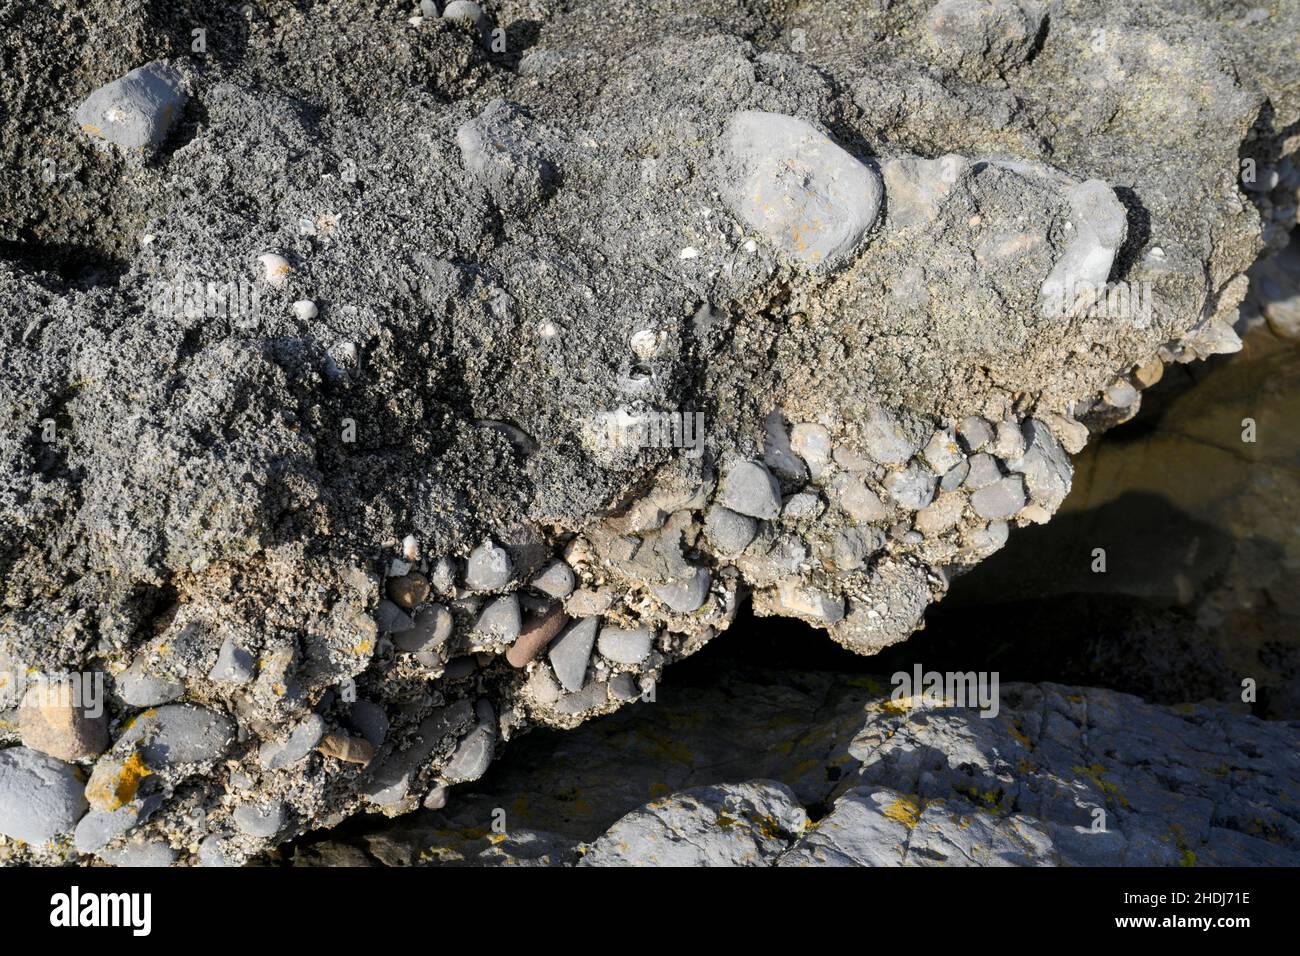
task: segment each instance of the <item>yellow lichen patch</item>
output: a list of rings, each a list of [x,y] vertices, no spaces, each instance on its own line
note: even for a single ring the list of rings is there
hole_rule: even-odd
[[[368,637],[351,647],[351,653],[357,656],[365,656],[369,654],[373,647],[373,643]]]
[[[916,802],[904,797],[900,797],[893,800],[883,811],[884,815],[889,818],[901,823],[910,830],[915,827],[920,818],[921,812]]]
[[[1024,734],[1018,723],[1013,723],[1009,729],[1012,736],[1027,749],[1032,750],[1034,745],[1028,736]]]
[[[904,714],[913,709],[913,699],[909,697],[910,698],[892,699],[883,702],[881,705],[881,710],[893,714]]]
[[[1074,772],[1084,775],[1097,789],[1107,796],[1116,799],[1121,806],[1127,807],[1129,803],[1127,799],[1120,791],[1116,784],[1102,779],[1102,775],[1107,772],[1103,765],[1095,763],[1087,766],[1076,766],[1072,768]]]
[[[152,774],[139,751],[135,751],[124,761],[116,774],[109,779],[100,781],[88,788],[87,799],[98,808],[109,811],[119,809],[133,800],[143,779]]]

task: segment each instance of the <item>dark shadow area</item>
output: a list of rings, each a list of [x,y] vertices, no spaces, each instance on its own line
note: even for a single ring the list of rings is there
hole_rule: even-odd
[[[84,289],[105,285],[115,285],[128,268],[127,262],[99,249],[83,245],[64,243],[45,243],[21,240],[0,240],[0,259],[14,263],[24,270],[49,273],[73,287]]]

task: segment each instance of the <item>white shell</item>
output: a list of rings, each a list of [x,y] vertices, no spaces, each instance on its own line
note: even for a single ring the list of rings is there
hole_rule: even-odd
[[[292,311],[297,318],[302,321],[307,321],[316,318],[319,313],[316,304],[311,300],[299,300],[292,304]]]
[[[420,557],[420,548],[418,540],[414,535],[407,535],[403,540],[402,545],[404,558],[409,561],[418,561]]]
[[[268,253],[261,256],[259,260],[264,269],[265,279],[268,284],[275,288],[281,288],[287,283],[288,275],[292,270],[289,262],[283,257],[274,253]]]

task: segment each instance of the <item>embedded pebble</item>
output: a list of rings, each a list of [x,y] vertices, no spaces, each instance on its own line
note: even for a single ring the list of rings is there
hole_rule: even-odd
[[[390,578],[387,582],[386,589],[388,597],[403,610],[408,611],[425,602],[429,597],[431,589],[428,579],[421,573],[413,571],[401,577]]]
[[[824,509],[820,498],[816,493],[808,492],[799,492],[786,499],[782,508],[782,518],[798,521],[806,521],[816,519]]]
[[[286,819],[285,804],[281,799],[263,802],[238,804],[232,812],[232,817],[237,828],[246,835],[259,838],[272,838],[282,829]]]
[[[282,288],[287,285],[289,276],[292,272],[292,268],[288,260],[276,253],[266,253],[259,257],[259,262],[263,268],[264,278],[267,284],[273,288]]]
[[[399,634],[409,631],[414,627],[414,623],[409,615],[392,601],[386,599],[379,602],[376,612],[376,624],[381,632],[391,634]]]
[[[596,640],[599,618],[589,617],[574,624],[550,645],[548,657],[560,685],[567,691],[574,692],[581,690],[584,685],[587,667]]]
[[[976,490],[988,487],[1002,478],[1002,473],[996,460],[990,455],[986,453],[979,453],[972,456],[969,460],[969,468],[964,484],[966,488]]]
[[[925,460],[936,474],[943,475],[959,465],[965,458],[952,432],[945,430],[935,432],[921,453]]]
[[[901,465],[910,460],[920,447],[902,429],[898,422],[883,409],[874,406],[869,411],[863,426],[863,438],[867,452],[876,462],[887,465]]]
[[[1127,211],[1116,195],[1112,187],[1102,180],[1091,179],[1070,187],[1067,195],[1075,231],[1062,254],[1040,287],[1040,305],[1049,314],[1062,314],[1072,303],[1077,290],[1099,290],[1104,288],[1112,268],[1115,257],[1127,234]]]
[[[805,585],[798,579],[782,579],[777,585],[779,606],[793,614],[827,626],[837,623],[844,617],[844,599],[821,589]]]
[[[468,588],[475,591],[490,591],[504,587],[510,582],[513,569],[513,565],[508,553],[490,540],[486,540],[471,552],[468,560],[465,577],[465,583]]]
[[[700,608],[708,598],[711,582],[711,575],[707,568],[695,567],[683,575],[653,588],[653,593],[671,609],[679,613],[690,613]]]
[[[207,676],[209,680],[222,683],[244,684],[251,680],[255,673],[255,659],[250,653],[236,645],[233,638],[227,637],[220,648],[216,661]]]
[[[115,745],[139,745],[139,752],[148,766],[155,769],[186,764],[210,762],[223,756],[235,736],[234,726],[229,719],[213,710],[196,704],[170,704],[142,714],[121,735]]]
[[[743,552],[753,539],[757,531],[757,522],[755,518],[740,514],[719,504],[712,504],[705,513],[705,533],[716,551],[725,556],[731,556]]]
[[[832,449],[829,431],[823,426],[813,423],[802,423],[794,425],[790,433],[790,444],[792,449],[805,463],[812,478],[821,478],[831,459]]]
[[[83,785],[73,767],[50,756],[26,747],[18,746],[0,750],[0,834],[35,845],[41,845],[61,834],[69,833],[88,808]]]
[[[24,746],[64,761],[76,761],[96,757],[109,747],[108,718],[103,709],[103,701],[98,702],[98,715],[90,716],[88,711],[94,702],[88,699],[78,700],[72,684],[34,681],[26,691],[19,710],[19,734]]]
[[[213,867],[222,868],[239,866],[241,862],[233,848],[228,842],[214,834],[206,837],[200,843],[197,856],[199,865],[206,867]]]
[[[115,810],[107,811],[93,809],[80,819],[74,831],[74,846],[80,853],[94,853],[127,832],[141,820],[141,806],[134,804],[128,804]]]
[[[889,511],[876,493],[868,487],[862,477],[855,475],[844,475],[839,478],[833,487],[833,494],[841,509],[858,525],[862,525],[880,521],[887,517]]]
[[[1018,458],[1024,453],[1025,447],[1024,437],[1019,424],[1014,421],[1003,421],[998,423],[996,435],[991,452],[997,457],[1006,460]]]
[[[1027,446],[1022,456],[1008,462],[1009,470],[1023,474],[1030,497],[1047,512],[1056,512],[1070,491],[1073,470],[1065,451],[1046,426],[1038,420],[1031,419],[1026,423],[1024,432]]]
[[[445,808],[448,801],[449,791],[449,787],[445,785],[439,784],[431,789],[424,799],[423,804],[424,808],[431,810],[440,810]]]
[[[361,734],[373,746],[378,748],[385,742],[390,724],[386,711],[379,705],[364,699],[359,699],[352,703],[349,710],[347,720],[350,726]]]
[[[365,766],[373,759],[376,749],[374,745],[363,737],[354,737],[340,733],[327,733],[316,748],[322,755],[346,762]]]
[[[442,771],[442,777],[449,783],[466,783],[479,779],[486,771],[494,756],[497,735],[494,715],[490,703],[481,699],[476,706],[479,722],[458,745]]]
[[[964,460],[944,474],[940,482],[940,488],[944,491],[954,491],[961,487],[968,477],[970,470],[969,460]]]
[[[183,684],[153,675],[146,668],[143,657],[138,657],[126,670],[116,676],[114,682],[117,695],[129,706],[139,708],[150,707],[170,702],[184,694],[185,688]]]
[[[455,561],[449,557],[445,556],[440,558],[435,563],[430,575],[430,582],[434,590],[445,596],[449,596],[456,590],[456,574],[457,570]]]
[[[494,641],[512,642],[519,636],[521,627],[521,612],[517,595],[510,594],[493,599],[481,612],[475,625],[475,631]]]
[[[779,412],[772,412],[766,418],[765,427],[764,463],[774,472],[786,478],[797,481],[801,481],[807,478],[809,473],[806,464],[793,450],[786,422]]]
[[[575,585],[575,577],[571,568],[563,560],[554,560],[529,582],[532,587],[552,597],[562,600],[572,593]]]
[[[445,8],[442,14],[442,19],[466,21],[472,24],[481,31],[486,29],[489,24],[488,18],[479,4],[470,0],[451,0]]]
[[[737,513],[759,519],[770,520],[777,518],[780,512],[781,502],[779,485],[766,467],[756,462],[745,460],[736,460],[727,468],[720,485],[719,500],[724,506]]]
[[[772,112],[744,111],[732,114],[724,129],[719,167],[720,194],[735,216],[801,265],[814,269],[836,266],[853,254],[877,219],[883,192],[878,175],[805,120]]]
[[[993,441],[994,433],[989,423],[980,417],[972,416],[964,419],[958,427],[958,435],[967,452],[972,454],[978,452]]]
[[[128,840],[122,846],[103,849],[97,854],[100,859],[114,867],[125,868],[154,868],[169,867],[180,855],[166,843],[158,839],[133,838]]]
[[[623,664],[637,664],[649,657],[655,633],[647,628],[627,629],[615,627],[604,627],[600,631],[596,647],[602,655],[612,661]]]
[[[444,646],[454,631],[454,619],[449,609],[440,604],[427,606],[417,613],[411,629],[397,634],[394,639],[394,643],[398,650],[407,653],[433,652]]]
[[[573,592],[564,604],[568,615],[575,617],[586,617],[598,615],[607,610],[612,605],[614,596],[612,590],[608,588],[602,588],[595,590],[585,588]]]
[[[609,693],[611,698],[618,701],[626,702],[634,700],[640,697],[641,692],[633,676],[626,672],[619,672],[612,677],[609,683]]]
[[[1015,516],[1026,504],[1024,480],[1018,475],[1005,477],[990,485],[974,492],[971,496],[971,504],[976,514],[985,519],[1006,519]]]
[[[924,536],[933,537],[952,529],[959,522],[965,506],[965,496],[959,493],[943,493],[927,506],[918,512],[915,519],[915,529]]]
[[[472,655],[465,655],[449,661],[443,671],[442,676],[448,680],[458,680],[469,676],[477,670],[477,659]]]
[[[319,715],[313,713],[300,723],[283,743],[267,741],[259,748],[259,759],[263,767],[268,770],[277,770],[296,764],[308,756],[319,744],[326,730],[325,720]]]
[[[524,624],[519,637],[506,652],[507,663],[516,668],[522,668],[537,657],[547,646],[572,620],[564,612],[562,605],[556,604],[543,613],[531,615]]]
[[[318,315],[318,308],[313,300],[298,300],[293,303],[291,308],[295,316],[299,321],[306,322],[316,318]]]
[[[123,76],[93,91],[76,109],[76,121],[85,132],[105,140],[124,150],[151,150],[161,146],[179,118],[188,98],[182,86],[180,73],[161,61],[155,61],[132,70]]]
[[[884,482],[885,489],[895,501],[908,510],[916,511],[928,505],[935,495],[936,477],[921,465],[914,463],[906,468],[894,471],[887,475]]]

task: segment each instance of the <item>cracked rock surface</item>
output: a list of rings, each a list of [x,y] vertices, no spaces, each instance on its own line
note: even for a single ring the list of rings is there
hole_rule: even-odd
[[[1300,859],[1300,724],[1264,721],[1221,705],[1154,706],[1126,693],[1051,684],[1005,684],[996,717],[947,703],[912,710],[873,678],[840,674],[728,668],[701,685],[563,735],[521,743],[517,760],[447,809],[298,846],[292,859],[301,866],[328,863],[496,865],[1086,865],[1090,866],[1295,865]],[[495,811],[505,820],[501,833],[491,829]]]
[[[422,16],[386,0],[248,6],[17,0],[0,11],[2,59],[22,66],[0,76],[0,324],[0,624],[0,794],[21,793],[31,779],[90,780],[39,821],[0,826],[6,860],[240,863],[287,838],[367,810],[401,814],[482,773],[499,745],[533,726],[571,727],[649,693],[665,669],[729,626],[740,604],[809,621],[861,654],[905,640],[952,577],[1003,546],[1014,527],[1047,521],[1072,484],[1069,453],[1136,410],[1139,368],[1232,350],[1247,268],[1296,223],[1296,2],[1247,18],[1231,4],[990,3],[660,2],[486,4],[486,19]],[[107,742],[24,734],[20,712],[29,681],[64,674],[106,675]],[[1063,293],[1103,281],[1120,286],[1085,301]]]

